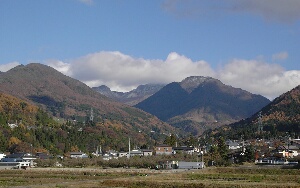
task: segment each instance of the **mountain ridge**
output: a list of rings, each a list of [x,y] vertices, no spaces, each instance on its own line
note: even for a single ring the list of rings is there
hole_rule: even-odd
[[[91,114],[91,109],[93,109],[94,120],[97,122],[97,126],[101,127],[105,130],[118,128],[127,134],[132,135],[142,131],[148,134],[154,129],[159,134],[164,132],[166,133],[173,132],[174,128],[158,119],[154,116],[139,109],[114,101],[103,95],[95,91],[83,83],[77,80],[67,76],[48,66],[36,63],[18,66],[4,73],[0,74],[0,92],[6,93],[36,105],[46,110],[52,115],[64,120],[87,122]],[[141,143],[145,143],[150,138],[146,134],[141,136]]]
[[[93,87],[94,90],[112,99],[126,104],[132,106],[144,100],[152,95],[161,89],[164,85],[165,84],[146,84],[144,85],[140,85],[136,88],[128,92],[123,92],[113,91],[112,92],[110,88],[104,85],[102,85],[98,87]]]
[[[169,84],[147,99],[136,105],[135,106],[154,115],[176,127],[185,129],[189,127],[194,130],[192,134],[197,134],[201,133],[206,129],[223,125],[229,123],[235,122],[241,119],[246,118],[256,112],[270,102],[268,99],[262,96],[253,94],[239,88],[235,88],[224,84],[220,81],[211,77],[191,76],[180,82],[174,82]]]

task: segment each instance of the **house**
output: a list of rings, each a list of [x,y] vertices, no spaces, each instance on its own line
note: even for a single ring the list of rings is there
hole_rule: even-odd
[[[119,152],[119,157],[127,157],[128,156],[128,152]]]
[[[297,146],[293,145],[286,146],[280,145],[282,146],[278,146],[275,150],[272,151],[273,156],[282,157],[292,158],[297,156],[299,155],[298,150],[299,152],[299,148]]]
[[[130,153],[130,157],[135,156],[143,156],[143,152],[140,150],[131,150]]]
[[[194,154],[195,150],[195,148],[191,146],[181,146],[179,147],[175,147],[171,148],[173,149],[173,152],[174,154],[178,152],[186,153],[192,155]]]
[[[18,128],[18,125],[13,123],[12,124],[8,123],[8,126],[12,129],[16,128],[17,126]]]
[[[112,159],[112,156],[110,154],[106,153],[102,155],[102,159],[107,161],[108,160]]]
[[[300,147],[300,139],[292,139],[291,141],[291,145],[294,145],[298,147],[299,149]]]
[[[226,142],[226,146],[227,145],[229,150],[236,150],[241,148],[240,144],[238,142],[229,140],[229,141]]]
[[[143,156],[152,156],[153,155],[153,151],[148,149],[141,149],[141,150],[143,154]]]
[[[108,152],[102,155],[103,160],[118,159],[119,155],[119,153],[113,150],[109,150]]]
[[[16,153],[8,155],[1,159],[0,165],[1,167],[10,168],[21,168],[34,167],[35,164],[34,161],[36,159],[32,154],[28,153]]]
[[[204,162],[193,162],[177,161],[173,161],[172,164],[173,164],[172,167],[178,169],[176,168],[181,169],[201,169],[205,168]]]
[[[118,152],[114,150],[110,150],[106,153],[108,154],[113,158],[118,158]]]
[[[154,150],[155,150],[156,155],[169,155],[173,154],[173,151],[171,146],[165,145],[157,145],[159,146],[155,146]]]
[[[88,155],[82,152],[70,152],[70,158],[88,158]]]
[[[0,153],[0,160],[6,156],[6,154],[2,153]]]

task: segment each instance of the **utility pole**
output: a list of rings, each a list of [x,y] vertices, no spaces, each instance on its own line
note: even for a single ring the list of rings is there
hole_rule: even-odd
[[[286,132],[286,138],[287,136],[286,140],[288,148],[288,153],[287,157],[289,158],[289,150],[290,140],[290,136],[288,132]]]
[[[131,153],[130,152],[131,149],[130,144],[130,137],[129,139],[129,149],[128,156],[126,157],[130,158]]]

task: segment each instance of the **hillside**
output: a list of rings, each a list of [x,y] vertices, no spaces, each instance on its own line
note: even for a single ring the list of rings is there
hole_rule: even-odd
[[[300,85],[290,91],[283,94],[275,99],[268,105],[261,109],[261,111],[246,119],[227,126],[224,126],[218,129],[212,131],[208,131],[209,134],[217,136],[221,135],[225,137],[235,138],[239,135],[244,135],[245,138],[270,138],[282,136],[285,137],[287,132],[293,137],[298,137],[300,133]],[[258,130],[259,124],[261,124],[264,130],[260,131]]]
[[[135,108],[114,101],[100,94],[79,81],[64,75],[52,68],[41,64],[29,64],[25,66],[20,65],[4,73],[0,74],[0,91],[21,99],[31,104],[36,105],[45,110],[51,115],[64,122],[69,121],[87,123],[90,117],[92,108],[94,117],[93,121],[98,131],[91,129],[90,131],[97,133],[103,131],[113,139],[117,137],[133,137],[137,139],[136,144],[143,144],[148,143],[161,138],[163,133],[169,133],[174,131],[174,128],[158,119],[152,115]],[[155,135],[151,135],[153,131],[155,131]],[[138,133],[143,133],[138,135]]]
[[[169,84],[150,97],[136,105],[136,107],[152,114],[176,127],[194,134],[201,134],[204,130],[235,122],[248,117],[255,113],[270,102],[269,100],[264,97],[259,95],[255,95],[241,89],[231,87],[224,84],[218,80],[208,77],[200,77],[189,77],[180,82],[174,82]]]
[[[123,92],[111,91],[108,87],[104,85],[97,87],[93,87],[94,90],[112,99],[126,104],[131,106],[135,105],[149,97],[161,89],[161,88],[165,86],[161,84],[148,84],[144,85],[141,85],[139,86],[135,89],[128,92]]]
[[[38,114],[42,113],[38,107],[27,102],[19,99],[10,95],[2,93],[0,93],[0,125],[4,126],[8,124],[23,124],[32,125],[37,124],[39,123]]]

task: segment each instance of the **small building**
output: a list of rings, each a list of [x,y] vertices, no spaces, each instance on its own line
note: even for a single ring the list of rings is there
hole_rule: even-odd
[[[82,152],[70,152],[70,158],[88,158],[88,155]]]
[[[0,153],[0,160],[5,157],[6,157],[6,154],[2,153]]]
[[[141,150],[143,154],[143,156],[152,156],[153,155],[153,151],[148,149],[141,149]]]
[[[191,146],[181,146],[179,147],[174,147],[172,148],[174,153],[180,152],[190,154],[190,155],[194,154],[195,150],[195,148]]]
[[[169,155],[173,154],[173,151],[171,146],[165,145],[157,145],[159,146],[155,146],[154,150],[155,150],[156,155]]]
[[[34,160],[36,159],[32,154],[28,153],[16,153],[8,155],[1,159],[0,166],[6,168],[21,168],[34,167],[35,165]]]
[[[119,157],[127,157],[128,156],[128,152],[119,152]]]
[[[173,161],[172,163],[172,167],[178,169],[201,169],[205,168],[204,162],[193,162],[177,161]]]
[[[130,152],[130,157],[137,156],[143,156],[143,152],[140,150],[133,150],[131,151]]]
[[[102,155],[102,159],[107,161],[108,160],[112,159],[113,158],[110,154],[106,153]]]
[[[13,123],[12,124],[8,123],[8,126],[12,129],[16,128],[17,126],[18,128],[18,125]]]
[[[273,155],[279,157],[283,157],[290,158],[297,157],[299,155],[298,150],[299,152],[299,148],[298,147],[294,145],[286,146],[280,145],[282,146],[279,146],[274,150],[272,152]]]
[[[238,142],[229,140],[229,141],[226,142],[227,145],[229,150],[236,150],[241,148],[240,144]]]

